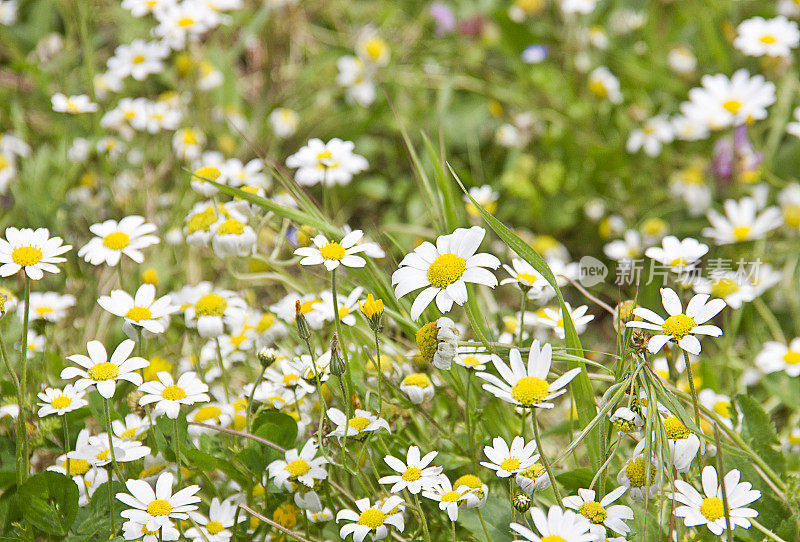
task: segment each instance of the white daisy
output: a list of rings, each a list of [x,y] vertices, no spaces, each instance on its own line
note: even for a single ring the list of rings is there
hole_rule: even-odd
[[[787,57],[791,54],[791,50],[797,47],[800,42],[800,31],[796,22],[789,20],[782,15],[768,20],[758,16],[746,20],[740,23],[737,28],[737,35],[733,43],[735,47],[748,56],[754,56]]]
[[[84,390],[78,389],[71,384],[67,384],[63,389],[53,388],[47,388],[42,392],[38,393],[37,397],[43,402],[37,403],[40,407],[37,414],[40,418],[52,414],[63,415],[68,412],[81,408],[89,404],[84,398],[85,394]]]
[[[142,376],[135,371],[149,366],[148,361],[140,357],[129,357],[135,346],[135,342],[128,339],[119,344],[109,359],[105,348],[98,340],[90,341],[87,345],[88,356],[77,354],[66,357],[82,367],[68,367],[62,370],[60,377],[65,380],[80,377],[74,384],[77,389],[84,390],[91,386],[96,385],[97,390],[104,398],[108,399],[114,396],[117,380],[126,380],[137,386],[142,385]]]
[[[194,372],[187,372],[181,375],[176,383],[168,371],[158,372],[158,381],[144,382],[137,390],[145,394],[139,400],[139,405],[143,406],[156,403],[153,411],[156,416],[165,413],[169,419],[176,419],[180,411],[181,405],[190,405],[200,402],[207,402],[211,400],[208,394],[208,386],[200,380]]]
[[[674,138],[674,134],[671,123],[664,115],[658,115],[647,120],[641,129],[636,130],[631,133],[626,145],[626,150],[630,153],[634,153],[642,149],[647,155],[652,157],[656,156],[661,152],[662,144],[667,144],[672,142]]]
[[[108,59],[107,64],[108,69],[116,78],[123,79],[129,75],[138,81],[145,79],[149,74],[161,72],[164,67],[163,60],[169,55],[169,49],[162,41],[152,41],[148,42],[142,39],[137,39],[128,44],[118,46],[115,50],[113,56]]]
[[[370,412],[360,409],[356,409],[348,421],[346,414],[340,410],[335,408],[328,408],[327,415],[335,425],[337,427],[327,435],[332,436],[336,436],[342,438],[345,434],[345,428],[348,437],[363,438],[370,432],[374,432],[384,429],[391,434],[391,430],[387,421]]]
[[[94,224],[88,229],[96,236],[79,250],[78,255],[94,266],[103,263],[115,267],[119,262],[123,254],[127,256],[137,263],[144,262],[144,257],[140,249],[159,243],[159,239],[156,235],[152,235],[157,229],[155,225],[147,223],[143,217],[135,215],[124,217],[121,221],[108,220],[104,222]]]
[[[514,532],[522,536],[522,539],[517,539],[513,542],[591,542],[596,540],[596,536],[590,529],[591,524],[586,518],[570,510],[563,510],[557,505],[552,505],[546,516],[544,511],[538,508],[532,508],[530,512],[535,526],[540,535],[535,534],[532,530],[518,523],[513,523],[509,526]]]
[[[330,241],[322,234],[315,236],[312,240],[314,247],[301,247],[295,250],[294,254],[303,258],[299,261],[301,265],[323,265],[330,271],[335,270],[340,264],[346,267],[363,267],[367,264],[365,259],[355,254],[366,249],[366,244],[357,244],[363,236],[362,230],[354,230],[343,238],[340,242]]]
[[[671,497],[683,504],[675,509],[675,515],[684,518],[684,524],[688,527],[698,527],[704,525],[716,536],[721,536],[726,529],[728,520],[732,528],[741,527],[747,529],[751,526],[750,519],[758,516],[758,512],[746,506],[761,497],[760,491],[754,490],[749,482],[740,482],[740,472],[735,469],[728,472],[722,479],[730,515],[726,518],[723,496],[723,489],[719,483],[717,470],[709,465],[702,470],[702,485],[705,496],[684,480],[674,480],[676,490]]]
[[[63,245],[63,240],[59,237],[50,238],[48,228],[39,228],[35,230],[28,228],[18,229],[14,227],[8,227],[5,231],[5,239],[0,239],[0,268],[0,276],[6,277],[23,270],[29,279],[38,280],[42,278],[45,271],[52,273],[60,273],[59,268],[54,264],[66,262],[66,258],[59,256],[71,249],[72,245]]]
[[[651,353],[657,353],[669,341],[677,343],[680,348],[695,355],[700,353],[701,349],[700,341],[694,335],[709,335],[715,337],[721,336],[723,332],[718,326],[704,324],[715,316],[726,306],[724,301],[720,299],[713,299],[709,301],[710,296],[706,294],[697,294],[690,300],[684,313],[680,299],[675,291],[669,288],[660,288],[662,303],[669,316],[666,320],[651,310],[641,307],[636,307],[632,313],[645,321],[633,321],[626,323],[627,327],[639,328],[661,332],[650,337],[648,348]]]
[[[270,124],[275,135],[281,138],[289,137],[295,133],[297,129],[299,121],[299,116],[295,111],[287,108],[277,108],[270,113],[269,118]]]
[[[543,300],[544,296],[544,291],[549,288],[550,292],[554,292],[545,278],[531,265],[523,259],[517,258],[512,258],[512,267],[503,263],[503,267],[510,277],[500,281],[500,285],[511,284],[517,284],[522,290],[527,290],[527,294],[530,299]]]
[[[317,442],[313,438],[308,440],[299,452],[295,449],[287,450],[283,459],[276,460],[268,465],[268,476],[273,479],[276,485],[287,490],[292,491],[295,483],[299,483],[312,489],[317,481],[326,479],[328,475],[324,467],[329,461],[323,457],[316,457],[318,449]]]
[[[611,505],[616,501],[626,492],[625,486],[620,486],[607,494],[597,502],[595,490],[587,489],[578,489],[578,496],[568,496],[563,499],[564,506],[575,510],[591,523],[590,531],[598,536],[598,541],[606,538],[606,528],[623,535],[629,532],[630,528],[625,522],[634,518],[632,509],[625,505]]]
[[[112,290],[109,296],[101,296],[98,300],[98,304],[111,314],[124,318],[125,322],[123,328],[132,340],[137,336],[134,327],[139,327],[152,334],[163,334],[169,322],[169,315],[177,311],[178,307],[172,304],[170,295],[166,295],[157,299],[155,295],[156,291],[152,284],[143,284],[138,289],[134,297],[122,290]]]
[[[546,342],[540,349],[539,341],[535,339],[530,348],[527,366],[523,363],[522,358],[518,349],[511,349],[509,353],[510,366],[505,364],[498,358],[492,360],[493,364],[499,373],[502,379],[490,373],[482,372],[476,375],[487,382],[482,388],[502,400],[526,408],[553,408],[554,404],[549,401],[567,392],[566,385],[580,373],[580,368],[575,368],[568,371],[551,383],[546,380],[550,371],[552,359],[552,346]]]
[[[664,265],[669,266],[671,270],[677,273],[683,272],[694,267],[701,257],[708,252],[709,247],[693,238],[687,238],[680,240],[674,236],[667,236],[662,239],[660,247],[650,247],[645,252],[646,256]]]
[[[369,167],[367,160],[363,156],[353,153],[354,143],[336,138],[324,143],[319,139],[315,138],[308,141],[307,145],[303,147],[296,153],[287,158],[286,165],[291,168],[297,168],[295,179],[298,184],[306,186],[321,184],[326,186],[343,185],[349,184],[354,174],[364,171]]]
[[[120,516],[145,525],[150,532],[165,526],[172,526],[172,519],[188,520],[188,513],[197,509],[196,503],[201,501],[200,497],[195,495],[201,488],[195,484],[180,490],[173,494],[172,490],[174,482],[173,473],[165,472],[158,477],[154,490],[148,483],[141,480],[127,480],[125,483],[128,493],[117,493],[116,498],[131,508],[121,511]]]
[[[241,522],[247,519],[243,514],[237,514],[238,506],[233,497],[221,501],[215,496],[211,502],[208,517],[195,512],[190,514],[192,518],[199,526],[186,530],[186,536],[197,542],[228,542],[232,537],[234,528],[237,522]]]
[[[404,520],[402,512],[396,511],[403,502],[403,499],[397,496],[392,496],[382,502],[371,505],[368,498],[354,501],[358,512],[350,510],[341,510],[337,513],[336,522],[342,520],[350,522],[340,528],[339,535],[343,541],[352,533],[354,542],[362,542],[369,533],[373,541],[386,538],[389,533],[388,526],[392,526],[400,532],[404,530]]]
[[[684,102],[681,106],[682,113],[689,119],[702,118],[712,131],[767,118],[767,108],[776,101],[775,86],[761,75],[750,76],[748,70],[742,69],[734,73],[730,79],[723,74],[705,75],[701,80],[701,86],[689,90],[689,102]]]
[[[98,109],[98,105],[92,102],[90,97],[86,94],[67,96],[61,93],[56,93],[51,99],[53,111],[75,114],[91,112],[96,112]]]
[[[632,457],[624,463],[617,477],[617,482],[628,489],[629,496],[636,500],[645,500],[653,497],[657,491],[657,478],[656,459],[652,456],[649,462],[644,453],[647,439],[642,439],[634,449]],[[649,463],[649,473],[647,473],[648,469]]]
[[[788,345],[774,341],[770,341],[766,342],[757,356],[754,361],[756,365],[762,372],[767,374],[779,371],[783,371],[791,377],[796,377],[800,376],[800,337],[791,340]]]
[[[212,248],[219,257],[245,257],[250,255],[254,252],[257,242],[257,235],[253,228],[242,221],[232,218],[225,218],[212,225],[210,229],[212,233],[211,242]]]
[[[728,306],[734,309],[740,308],[742,304],[753,300],[756,296],[756,291],[748,280],[740,273],[733,271],[718,271],[713,273],[710,278],[698,277],[692,281],[692,287],[697,294],[709,294],[717,298],[723,299]]]
[[[455,522],[458,518],[459,507],[466,502],[466,495],[472,491],[472,489],[464,485],[454,488],[452,484],[447,476],[441,475],[437,486],[422,492],[423,497],[430,499],[439,503],[439,509],[447,512],[450,521]]]
[[[589,74],[588,81],[589,88],[596,97],[604,99],[608,99],[611,103],[618,104],[622,102],[622,95],[620,91],[620,82],[606,66],[601,66],[596,68]]]
[[[429,376],[424,373],[413,373],[404,377],[399,386],[400,390],[407,395],[411,402],[418,405],[432,398],[435,392],[435,388]]]
[[[324,507],[316,491],[309,491],[304,494],[299,493],[295,493],[294,498],[295,504],[300,508],[304,510],[307,518],[313,523],[323,523],[329,521],[334,518],[332,511],[328,507]]]
[[[544,327],[551,328],[556,337],[563,340],[565,336],[564,324],[560,307],[545,307],[536,313],[535,323]],[[596,317],[591,314],[586,314],[588,310],[588,305],[583,305],[573,309],[569,303],[564,303],[573,322],[576,333],[580,335],[586,330],[587,324]]]
[[[429,466],[438,454],[438,451],[433,451],[420,458],[420,449],[416,446],[411,446],[408,450],[405,462],[390,455],[384,457],[385,463],[398,474],[381,477],[378,481],[381,484],[393,484],[390,489],[390,493],[399,493],[406,489],[412,494],[417,495],[423,490],[431,489],[439,483],[439,476],[443,469],[438,466]]]
[[[725,216],[714,210],[708,210],[707,217],[712,226],[702,229],[703,235],[713,239],[719,245],[742,242],[764,238],[768,232],[781,226],[783,222],[781,210],[774,205],[759,212],[759,206],[755,199],[747,196],[738,201],[731,199],[726,200],[723,205]]]
[[[215,289],[211,283],[204,281],[195,286],[184,287],[177,295],[175,301],[179,300],[185,303],[185,320],[188,327],[196,327],[201,337],[213,338],[223,335],[226,325],[234,328],[245,318],[246,302],[232,291],[221,289]]]
[[[540,456],[536,453],[537,447],[534,439],[526,444],[524,438],[520,436],[515,436],[510,447],[502,437],[494,437],[491,446],[484,446],[484,453],[489,461],[482,461],[481,465],[496,472],[498,477],[507,478],[515,474],[525,471],[538,462]]]
[[[415,290],[424,288],[417,296],[411,308],[411,318],[416,320],[430,303],[435,299],[437,307],[443,314],[449,312],[454,304],[463,305],[468,299],[466,283],[484,284],[493,288],[498,284],[496,277],[486,268],[497,269],[501,262],[491,254],[476,252],[486,233],[483,228],[475,226],[468,229],[458,228],[451,234],[437,237],[436,245],[426,241],[422,243],[411,253],[407,254],[400,263],[400,268],[392,274],[392,283],[395,287],[395,293],[398,299]]]

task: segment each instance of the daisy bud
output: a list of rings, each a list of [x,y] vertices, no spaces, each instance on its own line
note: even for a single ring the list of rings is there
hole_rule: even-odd
[[[299,337],[304,341],[308,341],[311,335],[310,327],[302,311],[302,307],[300,301],[298,300],[295,305],[296,311],[296,320],[295,320],[298,332]]]
[[[432,364],[436,367],[443,370],[449,370],[453,359],[457,352],[459,332],[452,320],[446,317],[442,317],[421,327],[415,336],[419,352],[418,360],[424,364]]]
[[[521,492],[514,496],[513,501],[513,505],[516,510],[521,514],[523,514],[529,510],[531,506],[532,502],[532,498],[523,492]]]
[[[334,332],[331,344],[331,351],[330,372],[335,376],[342,376],[346,371],[346,366],[340,352],[340,348],[338,334]]]
[[[257,353],[257,357],[261,364],[264,369],[268,368],[270,366],[276,361],[278,357],[278,353],[275,349],[266,347],[262,347]]]
[[[373,332],[378,333],[382,330],[382,320],[384,309],[382,299],[374,299],[373,295],[369,294],[366,301],[363,304],[359,302],[359,306],[362,312],[367,319]]]

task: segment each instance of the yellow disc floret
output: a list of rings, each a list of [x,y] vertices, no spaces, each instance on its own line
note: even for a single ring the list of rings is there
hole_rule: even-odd
[[[672,440],[680,440],[688,438],[692,433],[682,422],[675,417],[668,417],[663,422],[665,430],[669,439]]]
[[[364,430],[372,422],[368,418],[361,416],[357,416],[350,419],[348,425],[353,428],[360,432]]]
[[[593,501],[585,501],[578,510],[579,513],[595,524],[602,524],[607,517],[607,511],[599,502]]]
[[[206,529],[210,534],[214,535],[218,534],[224,530],[224,526],[220,522],[214,521],[209,521],[206,526]]]
[[[423,361],[428,363],[432,362],[438,347],[438,329],[435,321],[424,325],[417,332],[416,337],[416,341],[419,351],[419,355]]]
[[[330,242],[324,246],[320,250],[320,254],[325,260],[329,260],[338,261],[343,259],[345,255],[345,249],[340,243],[336,242]]]
[[[110,362],[101,362],[88,369],[87,372],[91,379],[97,381],[102,381],[115,379],[119,374],[119,370],[118,366]]]
[[[170,503],[166,500],[161,499],[157,499],[150,502],[147,506],[147,512],[152,516],[161,516],[168,515],[171,511],[171,507]]]
[[[109,234],[104,237],[102,244],[107,248],[114,250],[122,250],[127,247],[130,243],[130,239],[129,235],[121,231],[117,231]]]
[[[408,467],[401,476],[402,480],[409,482],[418,481],[421,477],[421,469],[413,467]]]
[[[681,339],[690,333],[693,328],[697,325],[694,319],[684,314],[679,314],[668,317],[662,325],[663,332],[677,340]]]
[[[51,400],[50,403],[51,407],[55,409],[62,409],[68,407],[72,403],[72,399],[68,396],[60,395]]]
[[[458,255],[450,253],[439,255],[436,259],[429,267],[427,273],[427,277],[432,286],[443,289],[460,279],[464,273],[466,266],[466,260]]]
[[[200,298],[195,305],[195,310],[197,317],[210,316],[214,316],[219,317],[223,316],[227,306],[227,302],[224,297],[214,293],[210,293]]]
[[[217,228],[216,235],[240,235],[244,232],[245,226],[243,222],[233,219],[228,219]]]
[[[701,513],[708,521],[714,521],[724,516],[724,504],[721,498],[714,497],[709,498],[705,498],[700,508]]]
[[[512,397],[524,407],[531,407],[541,403],[546,399],[549,394],[549,386],[548,382],[537,377],[529,376],[521,378],[512,388],[511,393]]]
[[[131,320],[138,322],[144,320],[148,320],[152,318],[152,313],[149,308],[143,307],[139,307],[135,306],[130,309],[126,313],[125,317]]]
[[[637,459],[630,460],[625,468],[625,472],[631,487],[640,488],[650,484],[655,477],[656,473],[656,468],[651,462],[650,469],[650,475],[647,481],[645,479],[645,459],[642,455],[636,458]]]
[[[297,477],[302,476],[306,474],[310,471],[310,466],[306,460],[298,459],[293,461],[289,462],[285,468],[291,475]]]
[[[22,246],[15,248],[12,252],[12,260],[17,264],[23,267],[34,265],[40,262],[43,258],[43,252],[38,247],[30,246]]]
[[[186,398],[187,394],[182,388],[178,386],[173,384],[165,388],[161,394],[164,399],[175,401],[180,400]]]
[[[361,513],[357,524],[368,526],[371,529],[375,529],[383,524],[386,518],[386,514],[381,510],[373,508],[370,508]]]
[[[499,465],[501,469],[510,472],[514,472],[520,468],[521,464],[520,460],[515,457],[509,457],[501,462]]]

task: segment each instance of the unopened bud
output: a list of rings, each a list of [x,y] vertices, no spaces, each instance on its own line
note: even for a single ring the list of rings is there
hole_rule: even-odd
[[[531,506],[532,502],[532,498],[523,492],[521,492],[514,496],[513,501],[513,505],[516,510],[521,514],[523,514],[529,510]]]
[[[335,376],[342,376],[346,371],[346,365],[341,355],[338,334],[334,332],[331,342],[331,351],[330,372]]]
[[[298,332],[300,338],[305,341],[309,340],[311,333],[309,325],[302,311],[302,306],[299,300],[296,303],[296,320],[295,320]]]
[[[257,353],[257,357],[263,368],[265,369],[272,365],[276,361],[279,356],[277,351],[275,349],[266,347],[262,347]]]

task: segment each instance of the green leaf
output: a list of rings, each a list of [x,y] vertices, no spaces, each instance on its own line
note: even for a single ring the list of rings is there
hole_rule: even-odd
[[[555,277],[544,258],[505,225],[485,210],[467,191],[451,166],[450,171],[459,185],[489,226],[509,247],[538,271],[553,288],[561,307],[565,333],[567,351],[579,357],[583,357],[583,350],[572,320]],[[568,364],[570,368],[579,367],[582,372],[570,383],[575,400],[579,423],[584,427],[591,423],[597,413],[595,400],[585,363],[577,360]],[[603,461],[600,453],[602,424],[598,424],[589,433],[586,438],[587,449],[592,469],[598,471]]]
[[[759,456],[774,470],[779,473],[784,471],[786,462],[785,458],[778,448],[779,442],[774,424],[768,415],[757,401],[748,395],[737,395],[736,400],[743,417],[743,429],[742,436]]]
[[[20,507],[23,516],[26,521],[39,530],[52,535],[65,536],[72,525],[78,510],[79,491],[77,486],[71,478],[57,472],[47,471],[29,478],[21,487],[18,493],[18,502],[25,504]]]
[[[273,411],[268,411],[258,416],[254,423],[254,434],[281,446],[285,448],[293,448],[297,437],[298,429],[297,422],[290,416],[284,413]]]

